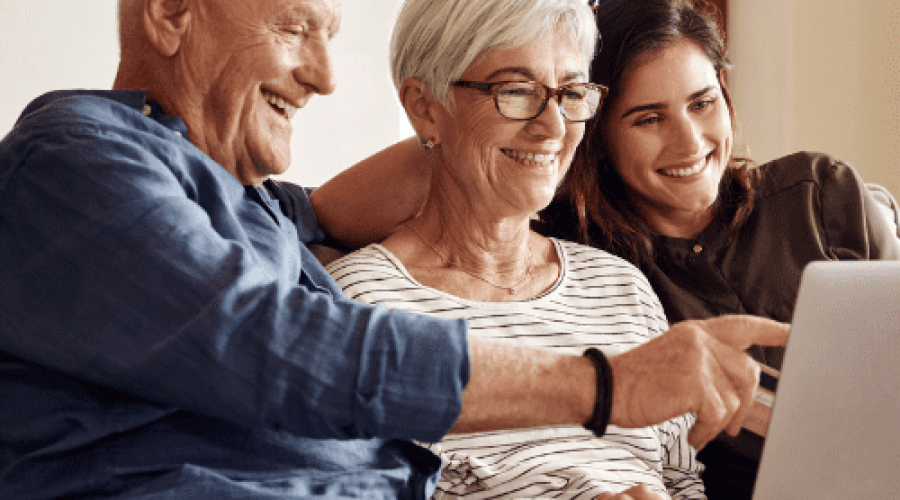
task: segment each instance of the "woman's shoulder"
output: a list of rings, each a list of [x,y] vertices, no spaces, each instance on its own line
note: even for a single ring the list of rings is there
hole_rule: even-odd
[[[759,185],[757,189],[757,198],[764,198],[792,188],[800,184],[811,183],[820,186],[836,182],[850,185],[854,188],[861,183],[859,176],[850,164],[835,156],[824,153],[801,151],[779,158],[759,166]]]
[[[586,273],[601,276],[631,276],[645,283],[646,277],[638,268],[625,259],[601,249],[565,240],[554,239],[562,249],[562,255],[567,261],[568,268],[574,273]]]
[[[395,267],[391,262],[388,252],[379,244],[374,243],[367,246],[344,255],[329,262],[325,266],[326,270],[336,278],[344,276],[348,274],[362,270],[381,269],[387,269]]]
[[[618,265],[631,267],[635,267],[626,260],[620,257],[598,248],[563,239],[555,238],[551,238],[555,241],[562,247],[569,262],[583,262],[585,261],[604,262],[611,265]]]

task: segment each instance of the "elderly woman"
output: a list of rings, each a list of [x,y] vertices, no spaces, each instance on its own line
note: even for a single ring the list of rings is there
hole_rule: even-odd
[[[440,2],[408,0],[399,14],[392,41],[392,73],[402,103],[431,161],[431,188],[421,212],[384,241],[331,263],[328,269],[351,299],[450,318],[469,318],[472,338],[574,354],[596,346],[607,354],[620,353],[662,334],[668,327],[660,303],[636,267],[602,251],[541,236],[530,229],[530,219],[550,202],[584,132],[586,122],[596,114],[607,89],[587,82],[587,70],[594,48],[596,29],[591,13],[581,0],[451,0]],[[686,438],[694,417],[682,416],[653,427],[634,429],[610,428],[602,439],[579,426],[557,426],[526,430],[455,434],[431,446],[446,462],[436,497],[485,498],[510,495],[520,497],[590,498],[636,488],[652,496],[669,494],[679,498],[705,498],[695,455]]]

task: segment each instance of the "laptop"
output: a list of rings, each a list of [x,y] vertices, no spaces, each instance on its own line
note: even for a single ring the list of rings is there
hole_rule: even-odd
[[[900,499],[900,261],[813,262],[804,269],[788,342],[753,496],[754,500],[787,499]]]

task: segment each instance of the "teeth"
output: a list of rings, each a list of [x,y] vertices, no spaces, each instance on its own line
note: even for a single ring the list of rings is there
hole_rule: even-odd
[[[540,165],[547,164],[553,161],[558,156],[555,154],[540,154],[528,153],[506,149],[500,149],[504,154],[520,163],[527,165]]]
[[[288,103],[283,99],[270,93],[264,91],[263,94],[264,99],[269,103],[285,112],[288,118],[288,119],[292,119],[297,112],[298,108]]]
[[[700,163],[690,168],[681,169],[659,170],[659,172],[666,176],[675,177],[685,177],[699,172],[704,168],[705,163]]]

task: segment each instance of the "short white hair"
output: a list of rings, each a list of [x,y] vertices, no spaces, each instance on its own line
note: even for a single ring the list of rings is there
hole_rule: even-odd
[[[435,97],[446,105],[450,87],[480,55],[491,49],[508,49],[521,46],[561,27],[570,31],[581,52],[584,72],[587,72],[594,54],[598,33],[592,12],[584,0],[406,0],[399,11],[391,39],[390,50],[392,77],[398,92],[405,78],[417,78],[430,88]]]

